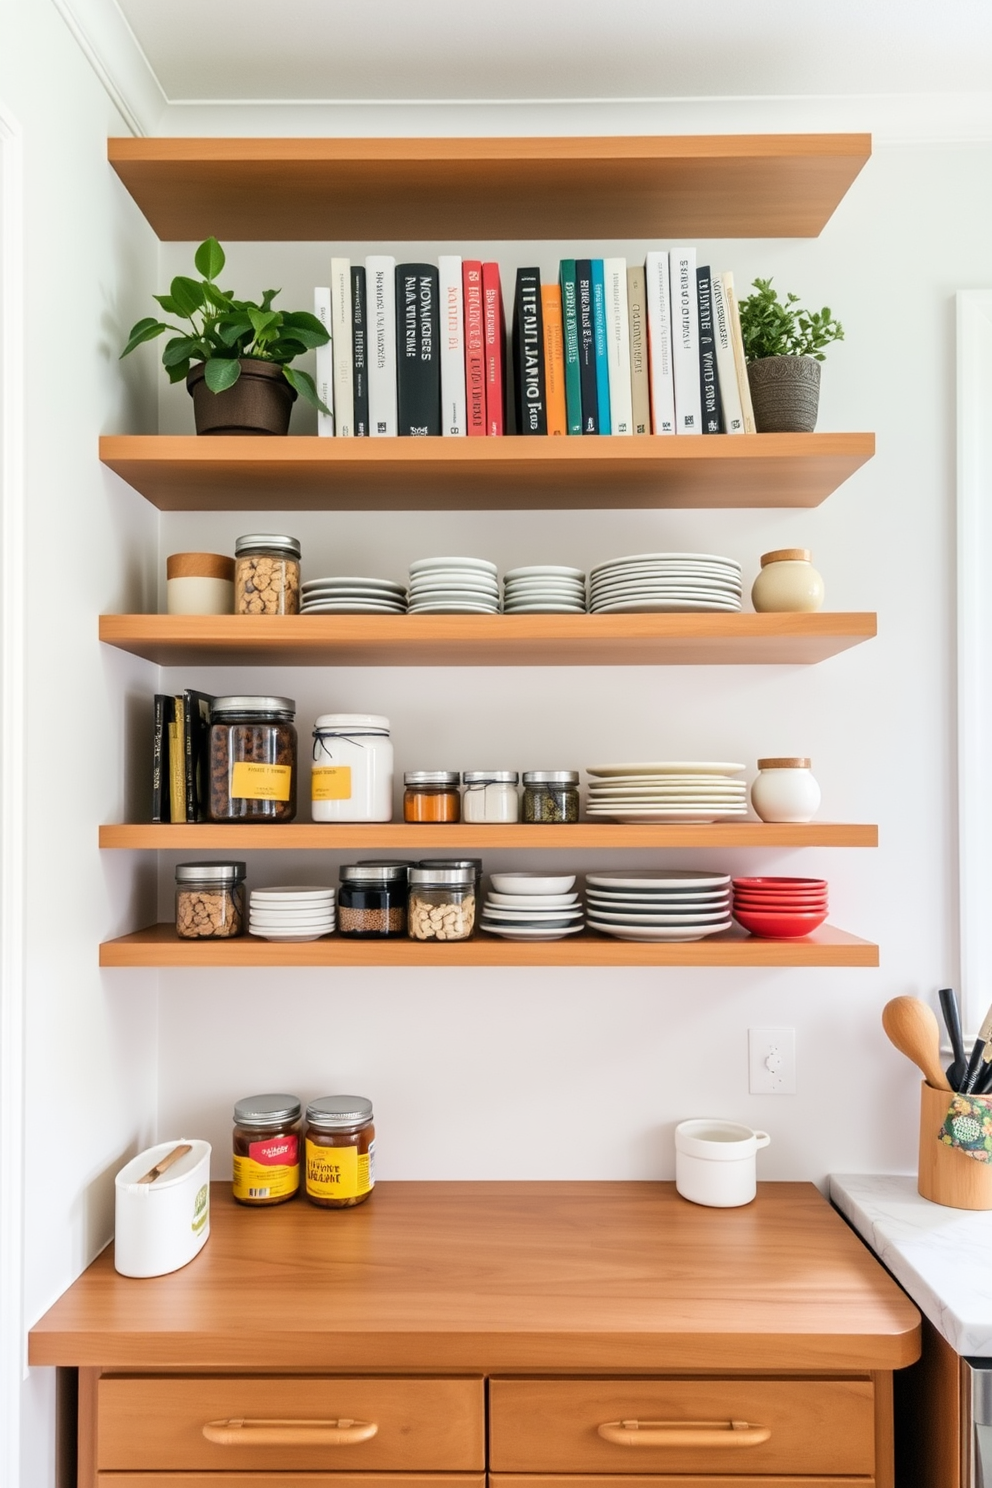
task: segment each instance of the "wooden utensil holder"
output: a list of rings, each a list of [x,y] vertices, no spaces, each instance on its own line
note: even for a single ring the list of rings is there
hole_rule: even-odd
[[[992,1164],[983,1163],[938,1140],[937,1135],[945,1119],[954,1093],[937,1089],[923,1081],[921,1091],[918,1179],[918,1192],[926,1199],[945,1206],[970,1210],[992,1210]]]

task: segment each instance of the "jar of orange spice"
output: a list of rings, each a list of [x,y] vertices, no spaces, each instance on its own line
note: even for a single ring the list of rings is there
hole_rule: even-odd
[[[460,773],[456,771],[435,771],[420,770],[404,772],[404,821],[419,823],[456,823],[460,821],[461,799],[459,789]]]

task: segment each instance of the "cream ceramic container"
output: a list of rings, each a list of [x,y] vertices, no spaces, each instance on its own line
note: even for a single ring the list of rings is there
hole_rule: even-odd
[[[810,550],[797,548],[771,551],[760,558],[761,570],[752,587],[751,597],[755,612],[810,612],[820,610],[824,601],[824,585],[821,575],[812,567]]]
[[[200,1252],[209,1237],[209,1191],[211,1145],[204,1140],[180,1137],[151,1147],[130,1161],[116,1176],[115,1267],[121,1275],[144,1278],[172,1273],[189,1263]],[[152,1182],[142,1183],[138,1181],[183,1142],[192,1148]]]
[[[803,823],[811,821],[819,807],[821,799],[820,789],[810,770],[810,759],[802,757],[761,758],[757,761],[759,773],[751,787],[751,803],[757,815],[763,822],[790,823]]]
[[[227,615],[234,613],[234,558],[210,553],[178,553],[167,557],[167,613],[175,615]]]
[[[683,1197],[694,1203],[711,1207],[740,1207],[753,1201],[756,1193],[756,1152],[770,1144],[770,1135],[732,1122],[714,1119],[696,1119],[680,1123],[675,1130],[676,1158],[676,1189]]]

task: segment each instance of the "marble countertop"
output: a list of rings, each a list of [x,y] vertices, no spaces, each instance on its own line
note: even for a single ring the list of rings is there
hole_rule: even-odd
[[[830,1175],[829,1192],[832,1202],[854,1227],[950,1345],[961,1355],[992,1357],[992,1211],[966,1211],[930,1203],[918,1194],[915,1176],[859,1175]]]

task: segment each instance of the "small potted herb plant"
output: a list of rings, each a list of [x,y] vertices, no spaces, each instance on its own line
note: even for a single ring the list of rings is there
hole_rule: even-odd
[[[818,312],[801,309],[798,296],[788,292],[784,303],[773,288],[771,279],[754,279],[755,293],[740,301],[739,308],[743,342],[757,432],[812,432],[816,426],[820,384],[820,365],[824,359],[823,347],[843,338],[843,328],[826,306]]]
[[[193,399],[197,434],[287,434],[292,404],[299,393],[320,412],[330,412],[319,398],[311,376],[290,366],[296,357],[329,341],[329,334],[316,316],[304,311],[288,312],[271,308],[278,290],[265,290],[260,303],[238,299],[216,284],[227,260],[220,244],[213,236],[201,244],[193,257],[200,279],[175,276],[168,294],[153,296],[168,316],[189,322],[186,328],[151,317],[139,321],[132,329],[122,358],[142,344],[170,331],[174,333],[164,346],[162,361],[172,384],[184,380]]]

